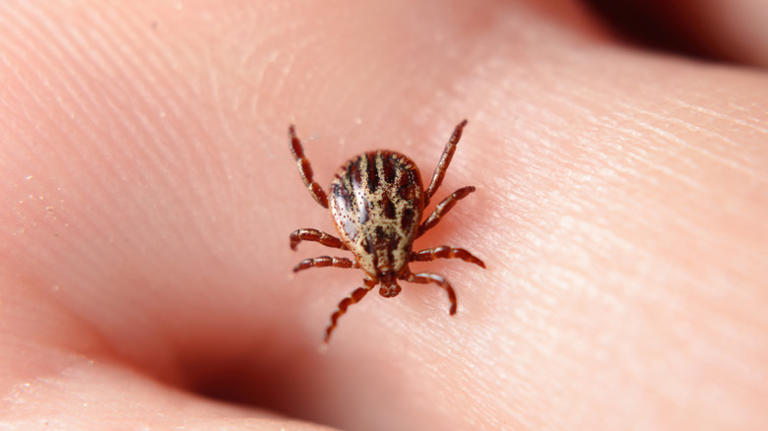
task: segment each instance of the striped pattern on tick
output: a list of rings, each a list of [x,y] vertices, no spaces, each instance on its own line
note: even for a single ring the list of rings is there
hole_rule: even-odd
[[[313,228],[303,228],[290,233],[290,245],[293,250],[302,241],[314,241],[326,246],[351,251],[356,261],[341,257],[322,256],[303,260],[294,268],[294,272],[315,267],[361,268],[365,273],[364,286],[356,289],[339,303],[325,332],[325,343],[329,340],[338,320],[352,304],[359,302],[375,285],[380,285],[379,294],[384,297],[395,297],[402,291],[397,280],[423,284],[434,283],[446,291],[451,305],[448,313],[455,314],[457,307],[455,291],[448,281],[439,275],[430,273],[411,273],[408,263],[414,261],[427,261],[439,258],[457,258],[485,268],[484,262],[462,248],[442,246],[416,251],[412,250],[413,241],[435,225],[459,201],[475,190],[472,186],[460,188],[441,201],[427,219],[422,222],[423,211],[441,184],[466,124],[466,119],[458,124],[445,147],[428,187],[424,190],[418,168],[407,156],[393,151],[382,150],[367,152],[351,159],[338,170],[330,185],[330,199],[313,177],[313,172],[292,124],[289,129],[291,143],[290,148],[298,167],[303,182],[314,199],[323,207],[329,208],[340,238]]]
[[[419,172],[414,163],[404,155],[389,151],[381,150],[363,154],[351,160],[337,172],[330,186],[330,209],[342,240],[355,255],[361,268],[369,275],[391,273],[398,274],[407,263],[415,232],[420,222],[423,208],[422,185]]]

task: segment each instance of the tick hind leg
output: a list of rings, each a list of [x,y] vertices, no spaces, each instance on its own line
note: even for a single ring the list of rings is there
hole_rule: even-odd
[[[452,248],[448,246],[440,246],[438,247],[426,249],[411,253],[409,261],[431,261],[440,258],[457,258],[477,265],[485,269],[485,263],[480,259],[476,257],[466,250],[462,248]]]
[[[457,202],[471,193],[476,190],[474,186],[467,186],[459,189],[447,197],[437,205],[435,209],[432,213],[419,227],[415,238],[417,238],[424,234],[428,230],[435,226],[441,219],[446,214],[455,206]]]
[[[294,125],[289,125],[290,145],[290,149],[297,163],[302,180],[312,196],[319,204],[325,208],[328,208],[328,202],[326,193],[318,183],[313,180],[313,172],[309,161],[304,154],[302,145],[296,134]]]
[[[455,291],[447,280],[443,277],[439,275],[430,273],[410,273],[402,279],[410,282],[422,284],[435,283],[445,290],[448,296],[451,305],[449,311],[449,315],[455,315],[457,308],[457,301]]]
[[[425,193],[424,200],[424,206],[427,206],[431,198],[437,190],[442,182],[446,171],[450,163],[459,141],[462,135],[463,129],[467,125],[467,120],[465,119],[456,126],[448,142],[445,147],[437,166],[434,172],[430,183]]]
[[[347,258],[340,257],[320,256],[321,257],[309,258],[303,260],[293,268],[293,272],[296,272],[314,267],[324,267],[353,268],[359,267],[357,263]]]
[[[331,321],[325,331],[324,343],[329,341],[331,334],[336,327],[338,319],[344,314],[345,314],[349,306],[358,302],[377,284],[377,281],[367,277],[364,281],[365,287],[360,287],[355,290],[348,296],[339,302],[337,309],[331,316]]]
[[[334,248],[345,249],[347,248],[340,239],[334,236],[313,228],[303,228],[293,231],[290,235],[290,246],[292,250],[296,250],[297,245],[302,241],[313,241],[318,242],[325,246]]]

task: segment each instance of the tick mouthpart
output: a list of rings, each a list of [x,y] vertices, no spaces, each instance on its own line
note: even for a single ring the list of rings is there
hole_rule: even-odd
[[[387,268],[386,272],[380,273],[379,279],[381,283],[381,286],[379,290],[380,295],[384,297],[393,297],[398,295],[402,289],[396,282],[396,278],[394,272]]]
[[[394,283],[390,285],[382,285],[379,290],[380,295],[387,298],[397,296],[400,292],[402,290],[400,286]]]

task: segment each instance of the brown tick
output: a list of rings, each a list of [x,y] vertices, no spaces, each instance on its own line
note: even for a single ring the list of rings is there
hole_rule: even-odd
[[[329,208],[340,238],[312,228],[298,229],[290,234],[290,245],[293,251],[302,240],[315,241],[329,247],[352,251],[355,261],[342,257],[323,256],[302,260],[292,271],[296,272],[313,267],[361,268],[366,274],[363,287],[358,288],[340,302],[325,332],[324,342],[328,341],[340,318],[351,304],[357,303],[379,283],[381,296],[389,298],[398,295],[401,289],[396,280],[425,284],[433,282],[446,291],[451,304],[449,312],[452,316],[457,310],[456,295],[450,283],[440,275],[429,273],[412,273],[407,265],[413,261],[429,261],[439,258],[458,258],[485,268],[484,263],[465,249],[443,246],[412,252],[412,242],[435,225],[460,200],[476,189],[472,186],[462,187],[440,202],[432,213],[422,223],[422,213],[441,184],[467,120],[457,125],[445,147],[428,187],[424,191],[419,170],[407,156],[393,151],[382,150],[367,152],[351,159],[338,170],[330,185],[330,201],[320,185],[313,180],[313,172],[292,124],[289,128],[291,151],[297,163],[301,177],[313,198],[323,207]]]

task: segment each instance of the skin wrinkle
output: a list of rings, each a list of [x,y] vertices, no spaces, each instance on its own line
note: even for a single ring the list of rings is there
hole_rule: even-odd
[[[633,112],[650,117],[658,122],[670,122],[674,124],[678,124],[684,128],[700,133],[706,133],[712,136],[716,136],[732,146],[737,142],[728,139],[722,134],[711,132],[706,128],[695,125],[694,123],[656,114],[654,112],[640,108],[631,103],[617,102],[616,104],[622,108],[620,112],[626,112],[629,114],[624,114],[624,120],[633,119]],[[739,167],[736,163],[730,161],[726,158],[719,155],[712,155],[712,157],[717,159],[724,163],[728,164],[733,167]],[[691,145],[690,148],[696,151],[708,152],[704,149],[697,148],[697,146]],[[685,140],[674,137],[680,143],[685,145]],[[604,121],[608,118],[603,117],[592,120],[597,122],[597,120]],[[647,130],[660,132],[653,128],[647,128]],[[563,103],[570,103],[566,100],[562,100]],[[615,122],[612,126],[619,126]],[[693,108],[692,104],[687,106]],[[636,129],[629,129],[632,130],[636,132]],[[673,138],[673,135],[668,136]]]
[[[211,418],[220,417],[245,419],[253,416],[253,410],[236,406],[214,405],[201,399],[189,399],[182,393],[171,388],[163,387],[152,381],[125,368],[120,368],[98,361],[74,361],[56,377],[39,379],[18,387],[12,395],[18,417],[11,425],[20,427],[33,426],[40,423],[40,417],[46,418],[50,425],[58,424],[68,428],[74,425],[81,427],[123,425],[122,421],[142,416],[146,423],[163,423],[168,410],[175,410],[190,416],[198,415]],[[141,394],[154,400],[151,408],[140,408],[125,401],[125,394]],[[39,396],[44,396],[57,401],[49,406],[43,411],[28,408],[30,401]],[[120,409],[123,413],[121,419],[98,412],[98,405],[110,405],[112,410]],[[62,412],[70,411],[74,417],[78,418],[75,423]],[[262,419],[278,417],[262,411]],[[258,423],[259,419],[250,419],[251,425]],[[116,386],[112,380],[121,383]]]
[[[752,176],[756,176],[756,173],[744,167],[722,155],[717,155],[700,146],[688,144],[686,140],[681,138],[674,134],[666,133],[658,128],[646,127],[649,130],[659,134],[692,152],[701,154],[706,157],[731,168],[741,171]],[[681,126],[682,129],[693,129],[690,131],[702,132],[706,130],[704,127],[698,126],[688,121],[662,116],[651,111],[639,109],[634,107],[634,112],[651,118],[660,122],[662,121]],[[720,141],[723,142],[733,144],[733,140],[725,138]],[[707,134],[721,137],[723,135],[711,132]]]
[[[692,180],[691,180],[687,182],[701,191],[703,188],[699,186],[699,185],[698,181]],[[648,128],[651,130],[658,131],[659,131],[663,133],[666,133],[661,130],[652,126]],[[628,119],[632,119],[631,115],[624,118]],[[671,174],[675,171],[672,170],[667,171]],[[601,241],[595,241],[598,245]],[[538,163],[534,162],[532,163],[535,165]],[[640,374],[642,373],[637,373]]]
[[[179,136],[174,127],[164,127],[159,129],[153,130],[152,123],[144,118],[142,124],[149,129],[151,135],[164,142],[200,142],[199,138],[189,140],[189,136],[200,136],[201,132],[197,131]],[[188,164],[193,161],[197,160],[205,162],[206,177],[211,178],[218,177],[221,172],[225,170],[221,163],[214,163],[221,159],[218,157],[189,157],[184,161]],[[156,67],[150,67],[145,71],[137,70],[133,71],[135,76],[144,75],[146,80],[150,83],[156,83],[162,80],[155,77],[161,76]],[[167,152],[164,156],[164,160],[160,161],[158,157],[152,157],[150,158],[158,161],[160,169],[178,159],[180,155],[184,155],[186,152]],[[148,94],[141,98],[150,99],[152,105],[162,105],[165,100],[171,100],[180,99],[179,94],[165,94],[161,91],[157,100],[151,100],[153,97]],[[224,193],[212,193],[201,189],[200,194],[209,198],[207,199],[215,199],[221,202]],[[154,49],[149,51],[149,66],[155,66],[156,63],[151,53],[157,51],[161,45],[154,44]],[[215,85],[210,85],[214,100],[213,107],[220,107],[222,103],[216,103],[216,89]],[[219,121],[222,127],[221,132],[226,136],[232,136],[228,131],[227,123]],[[145,28],[141,21],[135,20],[132,31]],[[169,172],[159,178],[173,181],[174,176]],[[205,215],[206,220],[216,220],[216,215],[211,212]],[[195,213],[198,208],[190,208],[186,211],[190,213]],[[178,117],[189,117],[189,110]],[[217,208],[223,205],[221,204],[201,208]],[[160,86],[160,88],[166,88],[173,89],[176,87],[172,85],[170,86]],[[166,60],[173,57],[167,54],[162,57]],[[157,88],[157,85],[148,85],[147,88]],[[161,108],[160,113],[168,112],[169,110]],[[147,152],[147,156],[154,156],[153,152]],[[155,147],[161,150],[165,147],[160,145]],[[193,124],[204,124],[204,122],[193,122]],[[221,108],[215,110],[221,115]],[[169,135],[163,136],[164,132],[170,132]],[[209,66],[203,70],[212,70]],[[205,151],[201,146],[198,151]],[[194,170],[194,165],[189,167]],[[147,38],[151,41],[155,38]],[[145,52],[143,58],[147,57]],[[176,185],[172,188],[179,188]],[[210,57],[206,57],[210,62]],[[210,166],[212,161],[214,166]],[[139,52],[138,48],[135,52]]]
[[[69,91],[67,99],[74,100],[78,100],[80,94],[90,94],[82,87],[80,87],[77,92]],[[74,78],[78,75],[70,69],[70,77],[69,82],[79,82],[79,80]],[[83,113],[84,109],[79,109],[78,118],[90,118],[90,116]],[[122,116],[118,111],[114,111],[114,115],[110,116],[113,118],[119,118]],[[59,54],[51,56],[51,58],[59,58],[63,56],[60,52]],[[166,174],[161,176],[160,178],[172,178],[171,176]],[[143,139],[138,138],[132,140],[135,142],[141,142]],[[86,99],[85,103],[93,102],[93,99],[90,100]],[[94,184],[99,184],[102,182],[97,179]],[[129,198],[128,201],[130,202],[135,200],[135,198]],[[89,130],[87,129],[79,128],[79,131]],[[90,127],[98,127],[98,125],[94,124]],[[158,168],[162,165],[155,165]],[[103,217],[108,217],[105,213]],[[144,125],[148,124],[145,120]],[[147,170],[143,170],[139,172],[144,172]]]
[[[203,183],[212,183],[214,178],[220,177],[222,173],[226,170],[221,162],[222,154],[213,154],[204,147],[202,143],[206,140],[210,140],[209,133],[203,128],[186,131],[180,137],[178,133],[164,135],[166,131],[176,132],[176,127],[167,127],[168,122],[163,123],[166,127],[154,129],[152,122],[142,117],[142,123],[157,140],[164,142],[194,143],[191,145],[184,145],[185,151],[174,151],[170,148],[162,155],[156,155],[152,152],[146,153],[150,160],[155,160],[162,166],[166,166],[183,156],[181,162],[192,172],[203,172],[203,178],[209,179]],[[215,208],[222,206],[226,193],[213,193],[209,190],[193,190],[202,198],[212,199],[216,201],[215,205],[198,207],[191,207],[186,210],[189,214],[198,213],[200,209]],[[209,85],[210,95],[215,101],[209,106],[215,107],[215,114],[220,116],[222,103],[217,103],[216,85]],[[200,222],[199,232],[208,221],[216,220],[216,214],[209,210],[206,214],[200,214],[206,221]],[[218,131],[222,134],[229,135],[227,123],[218,122],[221,126]],[[170,172],[160,178],[170,181],[174,181],[175,175]],[[151,75],[145,78],[150,82],[159,81]],[[171,185],[172,189],[183,190],[183,188],[176,185]],[[161,99],[157,101],[151,100],[151,105],[159,104]],[[192,124],[207,124],[203,121],[196,121]],[[156,148],[163,150],[165,145],[157,145]],[[189,117],[186,111],[181,117]],[[210,71],[210,66],[202,69]],[[200,235],[201,240],[206,236]],[[170,97],[171,100],[178,97]],[[166,112],[164,109],[159,112]],[[209,60],[208,56],[204,57]]]

